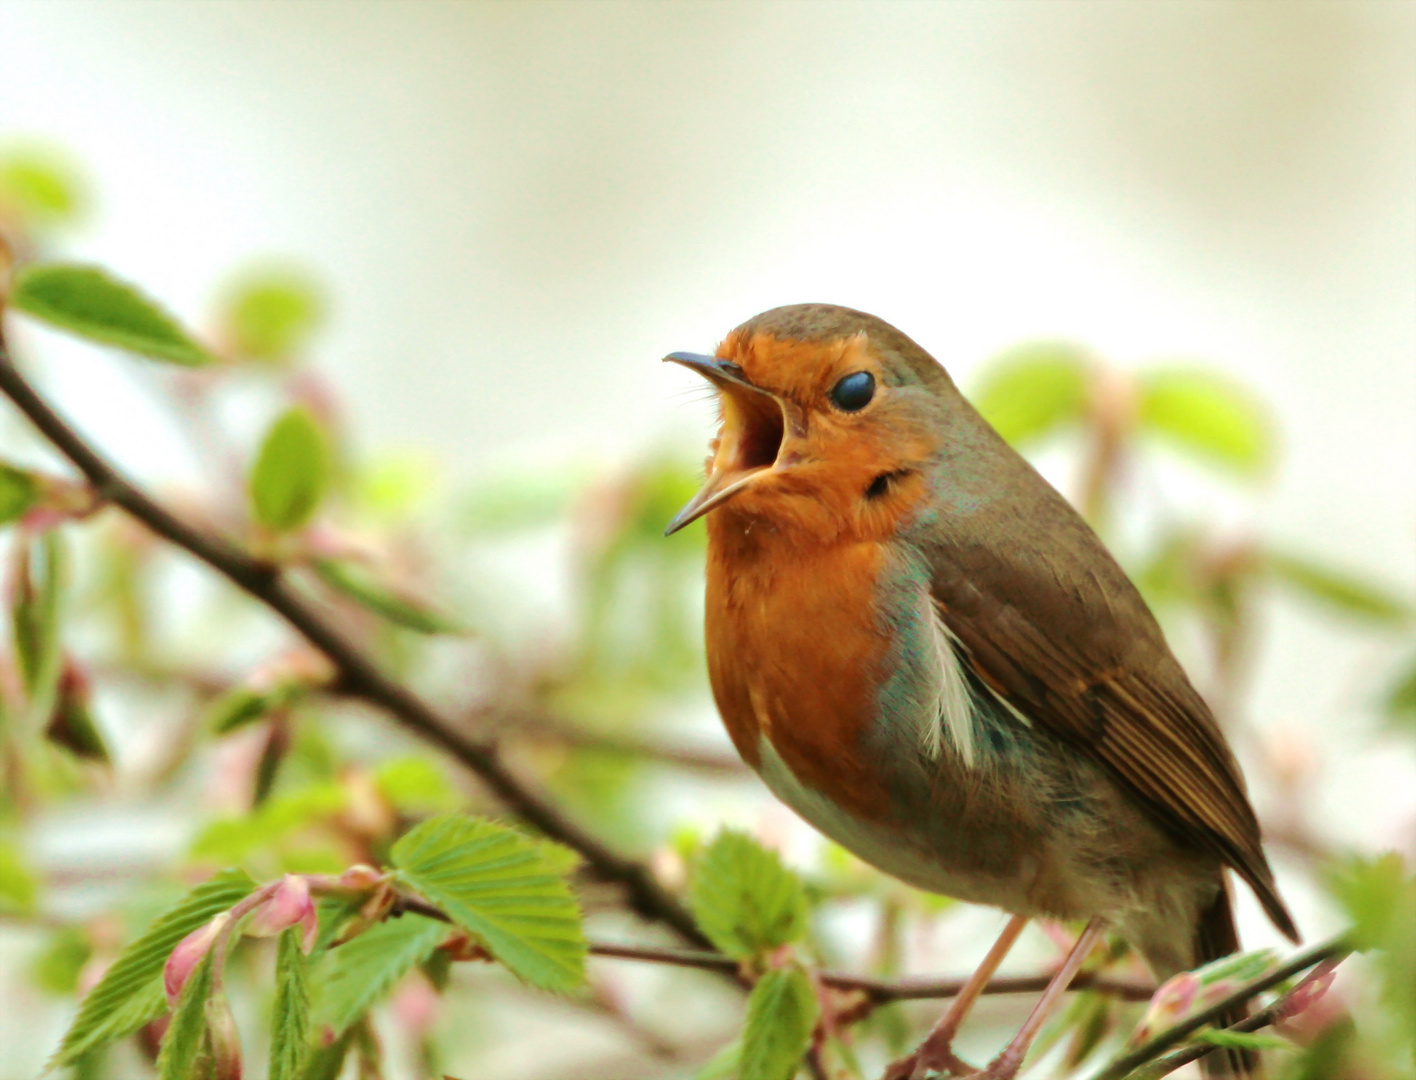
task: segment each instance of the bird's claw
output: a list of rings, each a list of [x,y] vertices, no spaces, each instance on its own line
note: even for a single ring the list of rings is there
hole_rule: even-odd
[[[894,1062],[887,1068],[881,1080],[931,1080],[935,1077],[954,1077],[963,1080],[983,1076],[977,1068],[957,1057],[949,1046],[930,1047],[927,1041],[914,1052]]]

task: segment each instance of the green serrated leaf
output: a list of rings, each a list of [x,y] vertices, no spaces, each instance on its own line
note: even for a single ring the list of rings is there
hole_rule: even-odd
[[[316,1015],[321,1023],[329,1025],[336,1034],[345,1032],[373,1006],[383,999],[407,973],[428,960],[449,933],[450,926],[439,921],[413,913],[375,925],[325,955],[315,970]]]
[[[691,910],[706,935],[723,952],[735,958],[744,959],[799,940],[806,931],[808,912],[805,893],[799,878],[786,868],[776,854],[765,849],[744,833],[724,829],[703,852],[696,863],[688,899]]]
[[[310,996],[307,977],[307,960],[301,949],[299,927],[286,929],[280,936],[277,947],[275,1000],[272,1014],[269,1080],[297,1080],[309,1050]]]
[[[413,829],[394,845],[390,859],[410,884],[486,947],[493,956],[523,980],[542,989],[567,992],[583,984],[586,947],[579,908],[559,868],[546,856],[547,842],[531,840],[515,830],[492,822],[454,814],[428,820]]]
[[[79,1056],[129,1034],[164,1011],[161,971],[172,949],[188,934],[218,914],[229,909],[256,889],[256,883],[241,870],[229,869],[193,889],[179,904],[155,921],[147,931],[127,947],[84,1000],[49,1067],[56,1068],[73,1063]]]
[[[327,1046],[317,1045],[308,1056],[299,1080],[336,1080],[341,1075],[346,1056],[355,1039],[356,1029],[350,1029]]]
[[[1068,343],[1045,342],[1021,346],[1005,352],[990,363],[972,399],[981,414],[1006,440],[1015,445],[1034,441],[1079,418],[1086,408],[1090,361],[1084,350]]]
[[[263,525],[278,532],[288,532],[305,525],[313,516],[323,498],[329,482],[330,464],[326,438],[314,416],[305,408],[297,406],[287,411],[274,422],[265,437],[250,475],[248,486],[255,518]]]
[[[36,909],[39,889],[37,881],[29,870],[18,848],[9,842],[0,841],[0,912],[24,916],[32,914]]]
[[[1214,372],[1196,369],[1180,368],[1147,372],[1141,376],[1140,422],[1143,429],[1150,431],[1201,457],[1250,477],[1263,476],[1271,462],[1274,448],[1267,411],[1243,387]]]
[[[268,267],[247,273],[229,291],[221,320],[233,351],[240,355],[264,361],[282,361],[299,352],[322,321],[324,304],[314,279],[301,271],[286,267]]]
[[[792,966],[768,971],[753,988],[748,1002],[738,1075],[738,1080],[788,1080],[795,1075],[809,1046],[819,1012],[819,1004],[809,978],[800,967]]]
[[[19,519],[38,502],[41,491],[40,485],[34,474],[5,463],[0,463],[0,526],[9,524]]]
[[[163,1037],[157,1063],[158,1080],[191,1080],[198,1058],[202,1051],[207,1028],[206,1006],[212,990],[214,955],[215,950],[208,950],[201,962],[185,984],[174,1009],[171,1021]]]
[[[61,654],[59,638],[60,608],[67,577],[67,560],[62,538],[56,530],[50,530],[37,538],[26,538],[16,550],[17,571],[12,616],[13,638],[16,657],[24,686],[32,707],[42,714],[51,702],[61,671]]]
[[[424,603],[402,595],[378,582],[365,568],[351,562],[320,558],[311,561],[311,567],[326,584],[371,611],[402,627],[424,634],[452,634],[466,632],[464,626]]]
[[[1220,1047],[1259,1051],[1289,1048],[1292,1043],[1275,1035],[1258,1032],[1239,1032],[1226,1029],[1207,1028],[1194,1035],[1194,1041],[1206,1043]]]
[[[1275,579],[1307,597],[1348,614],[1384,624],[1400,624],[1411,620],[1411,607],[1389,592],[1344,570],[1325,565],[1311,559],[1287,554],[1270,553],[1266,559],[1266,566]]]
[[[9,301],[12,307],[68,332],[154,359],[191,367],[205,366],[214,358],[195,342],[167,313],[133,287],[112,277],[99,267],[64,264],[30,264],[16,273]]]

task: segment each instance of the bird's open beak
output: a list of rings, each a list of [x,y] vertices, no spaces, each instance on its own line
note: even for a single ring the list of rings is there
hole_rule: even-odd
[[[665,528],[665,536],[672,534],[739,493],[758,475],[772,468],[777,458],[784,434],[784,412],[777,398],[749,382],[737,364],[710,356],[676,351],[664,358],[692,369],[707,378],[722,393],[723,425],[715,455],[705,484]]]

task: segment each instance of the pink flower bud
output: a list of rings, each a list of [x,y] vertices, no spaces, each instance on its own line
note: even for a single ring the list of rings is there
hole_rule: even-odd
[[[175,1005],[183,987],[201,962],[214,941],[230,918],[229,912],[222,912],[207,923],[189,934],[173,949],[164,967],[164,987],[169,1004]]]
[[[1335,968],[1324,971],[1316,970],[1297,985],[1280,1006],[1280,1020],[1287,1020],[1307,1010],[1321,999],[1327,992],[1334,980],[1336,973]]]
[[[274,936],[298,924],[302,932],[302,950],[308,954],[313,947],[318,931],[317,918],[307,879],[300,875],[286,874],[269,898],[255,910],[246,932],[257,937]]]
[[[1183,972],[1174,976],[1160,986],[1150,1000],[1145,1014],[1131,1037],[1131,1043],[1140,1043],[1189,1014],[1192,1010],[1201,989],[1201,980],[1192,972]]]

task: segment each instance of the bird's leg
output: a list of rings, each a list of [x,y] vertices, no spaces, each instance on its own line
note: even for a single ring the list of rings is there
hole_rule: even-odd
[[[1076,975],[1104,929],[1104,922],[1098,918],[1089,922],[1023,1025],[1008,1045],[989,1065],[984,1071],[974,1074],[969,1080],[1013,1080],[1017,1073],[1028,1050],[1045,1022]]]
[[[997,970],[1028,921],[1025,916],[1013,916],[982,962],[952,1001],[947,1011],[930,1031],[915,1052],[889,1066],[883,1080],[907,1080],[945,1071],[959,1076],[974,1070],[955,1056],[951,1048],[952,1040],[982,991]]]

